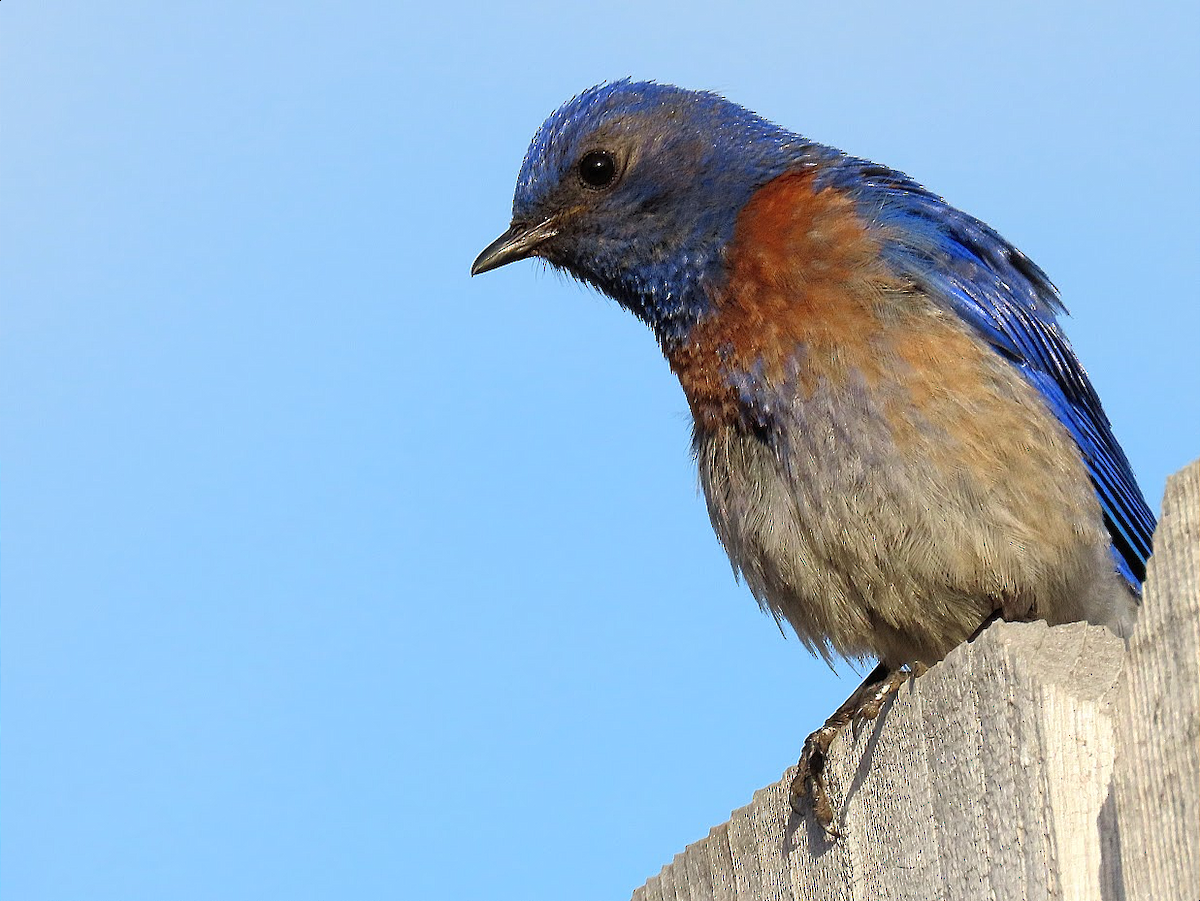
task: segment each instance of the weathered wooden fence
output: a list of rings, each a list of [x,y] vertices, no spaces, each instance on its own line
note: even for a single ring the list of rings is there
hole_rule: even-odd
[[[634,901],[801,899],[970,899],[1102,899],[1106,901],[1199,901],[1200,889],[1200,460],[1172,477],[1168,484],[1139,622],[1128,647],[1106,630],[1086,625],[998,624],[907,686],[878,720],[836,741],[829,765],[831,792],[841,807],[842,840],[830,844],[812,819],[791,815],[786,794],[793,770],[673,860],[633,894]]]

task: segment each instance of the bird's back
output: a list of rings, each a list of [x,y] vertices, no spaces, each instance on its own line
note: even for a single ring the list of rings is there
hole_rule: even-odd
[[[987,225],[953,207],[906,176],[860,159],[845,158],[839,165],[825,170],[824,186],[853,193],[861,210],[871,210],[879,229],[890,236],[881,249],[889,266],[934,302],[957,316],[995,352],[1014,366],[1039,393],[1056,419],[1066,428],[1084,460],[1111,536],[1114,562],[1132,589],[1139,592],[1151,551],[1155,519],[1140,490],[1130,464],[1116,438],[1098,396],[1057,319],[1065,311],[1054,286],[1039,267]]]

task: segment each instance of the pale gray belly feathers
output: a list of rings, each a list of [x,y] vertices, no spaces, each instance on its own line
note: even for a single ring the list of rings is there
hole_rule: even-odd
[[[823,656],[877,657],[894,667],[914,661],[933,663],[970,636],[997,609],[1008,619],[1039,618],[1055,623],[1086,619],[1128,636],[1136,614],[1136,598],[1114,569],[1101,512],[1074,443],[1019,375],[997,360],[994,409],[952,409],[959,402],[952,391],[939,401],[946,409],[908,418],[908,434],[919,433],[920,441],[898,442],[894,425],[882,411],[880,393],[819,382],[811,392],[796,391],[767,440],[729,426],[696,435],[695,446],[701,484],[713,525],[733,564],[763,608],[790,624],[807,647]],[[991,413],[994,428],[1008,431],[991,446],[977,447],[937,423]]]

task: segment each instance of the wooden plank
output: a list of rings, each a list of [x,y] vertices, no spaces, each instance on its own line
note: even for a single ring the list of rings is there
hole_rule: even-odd
[[[904,687],[876,721],[839,737],[833,746],[828,773],[844,838],[831,844],[813,821],[791,814],[786,795],[794,769],[681,854],[644,888],[646,899],[902,899],[1174,899],[1200,899],[1200,619],[1200,462],[1170,480],[1141,619],[1129,647],[1106,630],[1080,623],[1051,628],[1043,624],[996,624],[975,642],[956,649],[943,662]]]
[[[1114,898],[1195,901],[1200,897],[1200,613],[1200,553],[1200,465],[1198,461],[1169,479],[1149,572],[1142,613],[1130,644],[1127,673],[1118,703],[1117,760],[1114,790],[1121,874],[1114,882]]]

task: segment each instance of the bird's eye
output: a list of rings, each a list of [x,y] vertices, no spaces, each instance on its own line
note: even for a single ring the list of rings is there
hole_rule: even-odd
[[[578,166],[579,175],[584,184],[592,189],[602,189],[611,185],[616,180],[617,168],[616,160],[611,153],[601,150],[593,150],[584,154],[580,160]]]

